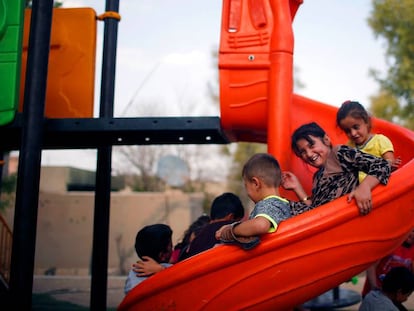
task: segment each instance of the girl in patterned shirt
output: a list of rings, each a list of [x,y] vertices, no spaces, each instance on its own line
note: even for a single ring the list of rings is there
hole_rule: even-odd
[[[364,215],[368,214],[372,208],[371,195],[371,190],[380,183],[385,185],[388,181],[391,170],[390,164],[385,160],[344,145],[332,146],[329,136],[325,132],[317,123],[313,122],[301,126],[292,134],[291,145],[293,152],[306,163],[318,169],[313,176],[312,196],[309,198],[296,176],[290,172],[283,172],[282,186],[288,190],[293,190],[300,200],[299,202],[290,202],[293,215],[297,215],[331,201],[348,193],[348,202],[355,200],[361,214]],[[368,176],[359,184],[358,176],[359,170],[365,172]]]

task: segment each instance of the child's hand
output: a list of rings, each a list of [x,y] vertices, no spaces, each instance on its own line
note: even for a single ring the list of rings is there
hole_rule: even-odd
[[[133,264],[133,271],[140,277],[150,276],[151,275],[161,271],[165,268],[152,258],[147,256],[143,256],[143,261],[137,261],[137,262]]]
[[[399,156],[395,158],[393,162],[391,162],[391,170],[393,171],[397,169],[398,169],[402,162],[400,157]]]
[[[233,239],[232,232],[232,226],[230,223],[229,225],[225,225],[220,228],[220,229],[216,231],[215,236],[217,240],[223,239],[224,240],[231,240]]]
[[[292,173],[287,171],[283,172],[282,173],[282,179],[281,184],[284,189],[288,190],[292,190],[296,189],[300,185],[299,181],[296,176]]]
[[[371,189],[367,186],[362,183],[353,191],[348,195],[348,203],[350,203],[354,197],[359,210],[361,215],[365,215],[369,214],[372,208],[372,204]]]

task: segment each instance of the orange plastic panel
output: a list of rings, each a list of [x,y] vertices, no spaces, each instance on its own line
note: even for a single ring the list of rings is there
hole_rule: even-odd
[[[268,142],[268,151],[276,156],[283,167],[289,163],[282,150],[281,141],[287,140],[290,134],[289,124],[284,123],[290,118],[293,89],[293,48],[294,44],[292,22],[297,9],[301,2],[297,0],[283,1],[243,0],[224,0],[223,5],[219,59],[221,124],[228,137],[234,141],[257,141]]]
[[[96,12],[90,8],[72,8],[68,9],[54,8],[53,13],[51,36],[51,46],[50,50],[46,99],[45,116],[51,118],[70,118],[93,117],[96,44]],[[21,86],[19,111],[23,111],[23,102],[29,34],[31,10],[27,9],[25,13],[23,44]]]
[[[219,60],[221,120],[223,128],[230,134],[231,132],[239,134],[246,128],[250,131],[261,130],[266,126],[266,116],[268,72],[270,66],[269,55],[273,18],[268,1],[258,0],[224,0],[223,5]],[[253,113],[256,118],[250,118]]]

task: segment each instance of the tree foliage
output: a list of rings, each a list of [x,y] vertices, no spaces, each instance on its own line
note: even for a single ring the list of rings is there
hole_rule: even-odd
[[[267,153],[267,144],[254,143],[240,142],[236,144],[236,148],[233,154],[233,162],[229,172],[228,181],[228,186],[231,191],[239,196],[242,201],[244,206],[247,207],[250,202],[251,202],[246,193],[242,179],[241,173],[244,165],[250,157],[256,153]]]
[[[115,163],[113,167],[118,167],[119,173],[124,175],[128,175],[131,177],[126,179],[128,185],[135,191],[163,191],[165,187],[165,183],[160,180],[154,173],[154,168],[158,159],[161,155],[163,150],[162,146],[155,146],[151,145],[149,146],[124,146],[114,147],[114,153],[120,162],[121,167]]]
[[[33,1],[31,0],[25,0],[25,7],[29,8],[33,7],[32,6]],[[53,6],[56,7],[61,7],[63,3],[62,1],[56,0],[55,0]]]
[[[371,73],[375,79],[380,85],[380,93],[372,98],[371,110],[375,113],[376,116],[400,123],[404,126],[414,129],[414,31],[414,1],[410,0],[372,0],[373,8],[370,16],[368,22],[376,37],[384,39],[386,48],[385,56],[388,69],[384,77],[378,71],[372,70]]]
[[[152,145],[118,146],[114,147],[114,163],[113,167],[117,174],[131,176],[127,181],[128,186],[135,191],[162,191],[168,187],[167,183],[157,176],[157,168],[159,161],[163,156],[172,155],[178,157],[187,163],[189,171],[189,178],[183,186],[178,187],[174,187],[186,192],[199,191],[204,191],[205,185],[208,181],[216,181],[224,179],[223,164],[225,165],[225,159],[229,157],[219,153],[222,147],[218,145],[198,145],[174,144],[172,145]],[[136,100],[137,92],[133,96],[128,105],[134,110],[128,111],[129,114],[149,117],[164,116],[166,104],[159,100]],[[171,103],[175,105],[182,115],[191,115],[195,113],[188,109],[193,109],[195,105],[182,106],[171,99]],[[214,164],[219,159],[224,161],[220,164]],[[137,103],[136,107],[133,103]]]
[[[5,209],[14,205],[15,195],[16,186],[17,182],[17,174],[13,174],[8,176],[4,176],[1,181],[1,194],[0,207],[0,211]]]

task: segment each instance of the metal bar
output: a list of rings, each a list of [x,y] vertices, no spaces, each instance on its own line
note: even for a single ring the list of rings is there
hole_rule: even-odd
[[[71,119],[46,119],[44,125],[43,149],[70,149],[93,148],[106,145],[135,145],[188,144],[225,144],[230,142],[222,130],[219,117],[143,117],[141,118],[93,118]],[[17,115],[13,123],[0,128],[0,137],[2,137],[2,149],[7,150],[15,150],[20,144],[22,121],[21,115]]]
[[[8,174],[7,173],[4,169],[5,163],[5,158],[3,150],[0,150],[0,195],[1,197],[2,189],[2,184],[4,175]]]
[[[109,144],[98,148],[97,155],[96,187],[95,198],[95,205],[92,258],[92,273],[90,310],[106,310],[107,284],[108,250],[109,240],[110,206],[112,146]],[[100,108],[100,118],[112,118],[114,109],[115,70],[116,64],[117,35],[118,27],[118,20],[108,17],[105,21],[102,70]],[[106,12],[119,12],[119,0],[106,0]]]
[[[10,294],[14,310],[31,310],[36,235],[41,157],[45,100],[48,62],[53,4],[53,0],[33,0],[27,66],[26,85],[24,95],[24,118],[22,130],[21,146],[19,156],[19,165],[16,196],[16,201],[13,234],[12,259],[10,282]]]

